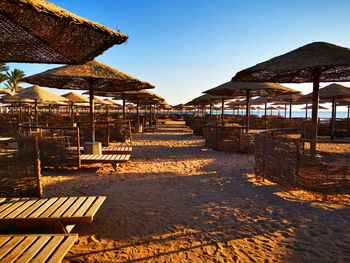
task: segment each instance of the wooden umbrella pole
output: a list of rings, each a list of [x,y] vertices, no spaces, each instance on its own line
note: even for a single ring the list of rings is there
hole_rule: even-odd
[[[222,99],[222,117],[221,115],[222,119],[222,123],[224,126],[224,101],[226,100]]]
[[[291,122],[292,116],[292,100],[290,100],[289,103],[289,119]]]
[[[334,138],[334,130],[335,122],[336,108],[335,97],[332,97],[332,113],[331,120],[330,135],[332,141]]]
[[[319,83],[320,73],[319,69],[315,69],[313,73],[314,80],[313,83],[313,91],[312,102],[313,100],[312,109],[312,122],[311,139],[310,148],[311,152],[315,153],[316,149],[316,144],[318,128],[318,117],[319,97]]]
[[[210,100],[210,120],[212,120],[212,103]]]
[[[287,105],[285,102],[284,114],[285,120],[287,117]]]
[[[306,121],[308,117],[308,103],[306,103],[305,116]]]
[[[136,112],[137,116],[136,117],[137,121],[137,125],[139,125],[139,99],[137,99]]]
[[[349,123],[350,118],[349,120],[350,114],[350,105],[348,105],[347,118],[347,130],[350,131],[350,121]]]
[[[265,113],[265,128],[267,128],[267,102],[265,102],[264,115]]]
[[[34,107],[35,113],[35,120],[37,126],[38,124],[38,112],[37,101],[35,98],[35,103]]]
[[[246,132],[248,132],[249,126],[250,110],[250,91],[248,90],[246,90]]]
[[[122,95],[123,105],[123,120],[126,120],[126,100],[124,92]]]
[[[149,125],[151,128],[152,124],[152,104],[150,104],[149,107],[149,120],[150,118]]]
[[[91,82],[90,85],[89,93],[90,107],[90,116],[91,134],[92,141],[94,144],[95,140],[95,130],[94,113],[94,88]]]

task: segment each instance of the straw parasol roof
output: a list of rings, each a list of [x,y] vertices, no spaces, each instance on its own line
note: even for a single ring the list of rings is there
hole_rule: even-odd
[[[70,102],[79,103],[89,103],[89,98],[86,97],[79,94],[73,92],[69,92],[69,93],[62,95],[63,97],[67,98]]]
[[[115,107],[121,107],[122,105],[114,101],[107,98],[103,100],[106,102],[107,102],[111,105]]]
[[[228,96],[217,95],[205,94],[204,94],[192,100],[192,102],[193,104],[204,105],[212,103],[218,103],[223,100],[228,100],[232,98]]]
[[[42,102],[51,103],[62,102],[66,102],[69,100],[68,99],[62,96],[56,94],[40,87],[38,86],[33,86],[28,88],[24,89],[15,95],[6,97],[4,100],[8,102],[13,101],[29,100],[44,103]]]
[[[96,61],[91,61],[81,65],[70,65],[51,69],[41,73],[24,78],[23,81],[34,84],[54,88],[62,89],[85,90],[90,90],[92,84],[95,91],[110,91],[115,92],[129,90],[137,90],[145,88],[155,88],[151,84],[144,82],[106,65]]]
[[[123,44],[128,38],[128,36],[107,28],[84,18],[78,16],[48,2],[40,0],[1,0],[0,7],[1,57],[0,62],[7,62],[45,63],[64,64],[80,64],[91,60],[102,53],[109,48],[116,44]]]
[[[315,42],[306,45],[282,55],[278,56],[249,68],[243,70],[237,73],[232,79],[234,81],[255,81],[262,82],[266,81],[270,82],[289,83],[314,82],[314,69],[318,69],[320,72],[319,81],[323,82],[328,81],[350,81],[350,49],[323,42]]]
[[[147,90],[138,90],[134,91],[130,91],[120,92],[107,94],[105,95],[110,95],[114,97],[115,100],[119,100],[124,98],[128,100],[141,100],[152,99],[164,101],[164,99],[158,95],[154,93]],[[101,93],[95,93],[98,94],[103,94]]]
[[[319,104],[318,109],[325,110],[330,110],[330,108],[320,105]],[[307,107],[304,107],[300,109],[306,110],[307,109],[311,109],[311,106]]]
[[[287,94],[298,93],[299,91],[294,90],[275,83],[261,82],[236,82],[230,81],[209,90],[202,92],[213,95],[218,95],[234,97],[245,97],[248,91],[250,97],[261,96],[274,96],[282,94]]]
[[[350,88],[344,86],[339,84],[334,83],[329,85],[328,85],[325,87],[320,89],[319,92],[319,97],[322,99],[328,99],[337,98],[335,99],[344,98],[350,98]],[[311,101],[312,99],[312,93],[308,93],[310,94],[305,95],[300,98],[300,100],[305,101]]]

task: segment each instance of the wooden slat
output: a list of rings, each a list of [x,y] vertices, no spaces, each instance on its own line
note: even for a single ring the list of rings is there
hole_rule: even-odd
[[[43,236],[39,236],[39,237],[31,247],[21,255],[16,262],[17,263],[27,263],[39,252],[42,247],[44,247],[51,238],[51,236],[49,235],[45,235]]]
[[[8,252],[12,250],[14,246],[15,246],[23,240],[25,238],[22,236],[15,236],[3,246],[0,249],[0,259],[2,259]]]
[[[69,197],[54,213],[50,215],[50,217],[55,218],[60,217],[70,206],[77,198],[78,197]]]
[[[23,201],[19,200],[15,202],[0,213],[0,218],[4,218],[5,216],[13,211],[23,204],[24,204],[25,201]]]
[[[0,198],[0,203],[4,202],[6,199],[7,198]]]
[[[29,200],[25,201],[25,203],[21,206],[16,209],[9,214],[4,217],[5,218],[13,218],[15,217],[24,211],[30,206],[34,204],[37,200],[33,199],[34,200]]]
[[[47,208],[39,217],[39,218],[43,218],[48,217],[63,203],[66,201],[67,197],[60,197],[55,203]]]
[[[48,263],[54,263],[61,262],[61,261],[73,245],[77,238],[77,236],[72,235],[67,237],[66,237],[64,241],[62,242],[58,248],[54,253],[52,257],[48,260]]]
[[[35,236],[29,236],[27,237],[26,237],[18,244],[16,246],[4,259],[3,257],[3,262],[7,262],[10,263],[17,259],[22,253],[24,251],[38,238]]]
[[[64,235],[55,235],[46,245],[36,257],[32,259],[31,263],[41,263],[46,261],[51,255],[55,249],[59,246],[61,242],[65,237]]]
[[[39,207],[31,214],[27,217],[30,218],[34,218],[38,217],[55,202],[59,199],[57,198],[49,198],[51,199],[46,199],[48,200]]]
[[[84,215],[86,211],[94,201],[97,198],[94,196],[90,196],[92,197],[88,197],[84,203],[82,205],[73,215],[75,217],[80,217]]]
[[[1,204],[0,207],[0,213],[6,209],[14,203],[15,202],[10,202],[8,199],[7,201]]]
[[[100,207],[105,200],[107,198],[104,196],[99,196],[95,202],[93,204],[88,210],[85,214],[85,216],[91,217],[95,216],[94,215]]]
[[[38,200],[32,205],[27,209],[20,214],[16,216],[18,217],[16,218],[26,218],[28,216],[34,211],[38,208],[49,199],[40,199]]]
[[[61,216],[64,217],[70,217],[80,206],[87,198],[88,197],[79,197],[71,207],[70,205],[70,208]]]
[[[7,236],[0,236],[0,247],[8,241],[11,237]]]

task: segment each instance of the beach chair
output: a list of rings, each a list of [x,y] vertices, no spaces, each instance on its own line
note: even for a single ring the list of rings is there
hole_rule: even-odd
[[[92,164],[99,163],[101,164],[110,163],[114,169],[115,170],[116,170],[120,163],[124,163],[128,161],[130,158],[130,154],[113,154],[103,155],[84,154],[80,155],[80,160],[81,164]]]
[[[82,197],[70,197],[36,198],[0,198],[0,229],[25,228],[37,227],[44,228],[54,228],[59,233],[69,233],[76,224],[87,224],[92,222],[94,216],[106,198],[105,196],[90,196]]]
[[[27,235],[0,235],[0,262],[28,262],[35,263],[33,262],[42,263],[44,262],[57,263],[61,262],[64,257],[68,252],[78,238],[77,234],[62,235],[62,234],[31,234]]]

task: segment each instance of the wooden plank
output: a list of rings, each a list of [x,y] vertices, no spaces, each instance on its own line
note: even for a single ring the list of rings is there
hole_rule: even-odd
[[[22,236],[16,236],[10,239],[5,245],[0,248],[0,259],[1,259],[19,243],[25,238]]]
[[[23,252],[38,238],[35,236],[28,236],[24,238],[23,238],[21,242],[16,245],[13,249],[7,256],[2,259],[4,263],[5,262],[9,262],[8,263],[12,262],[18,258]]]
[[[46,245],[36,257],[32,259],[31,263],[41,263],[46,261],[57,247],[59,246],[61,242],[65,237],[64,235],[55,235]]]
[[[73,217],[80,217],[84,215],[86,211],[94,201],[97,198],[94,196],[90,196],[92,197],[88,197],[81,207],[73,214]]]
[[[0,247],[8,241],[11,237],[9,236],[0,236]]]
[[[45,235],[43,236],[39,236],[39,237],[31,247],[21,255],[16,262],[17,263],[27,263],[40,251],[42,247],[44,247],[51,238],[51,236],[49,235]]]
[[[88,197],[79,197],[75,202],[62,216],[63,217],[70,217],[80,206],[87,198]]]
[[[0,203],[4,202],[6,199],[7,198],[0,198]]]
[[[39,217],[39,218],[43,218],[48,217],[63,203],[67,200],[67,197],[62,197],[60,198],[52,205],[47,208]]]
[[[54,263],[61,262],[64,257],[70,249],[74,244],[78,237],[74,235],[69,235],[71,236],[67,236],[63,242],[60,245],[56,251],[54,251],[54,253],[50,259],[49,258],[48,263]]]
[[[70,206],[77,198],[78,197],[69,197],[54,213],[50,215],[50,218],[56,218],[61,216]]]
[[[30,218],[35,218],[40,216],[47,208],[51,206],[51,204],[57,201],[58,200],[57,196],[56,198],[51,198],[49,199],[39,207],[34,212],[27,217]]]
[[[0,213],[6,209],[14,203],[14,201],[7,200],[7,201],[1,204],[0,207]]]
[[[106,196],[99,196],[93,204],[87,211],[85,214],[85,216],[89,217],[93,217],[94,215],[100,207],[105,200],[106,198]]]
[[[24,211],[38,200],[32,199],[34,200],[29,200],[25,201],[25,203],[21,206],[13,211],[9,214],[4,217],[5,218],[13,218],[15,217]]]
[[[23,204],[24,204],[25,201],[23,201],[19,200],[15,202],[0,213],[0,218],[4,218],[7,215],[16,209]]]
[[[40,199],[38,200],[32,205],[27,209],[20,214],[16,216],[18,217],[16,218],[25,218],[29,215],[39,207],[45,202],[49,199]]]

